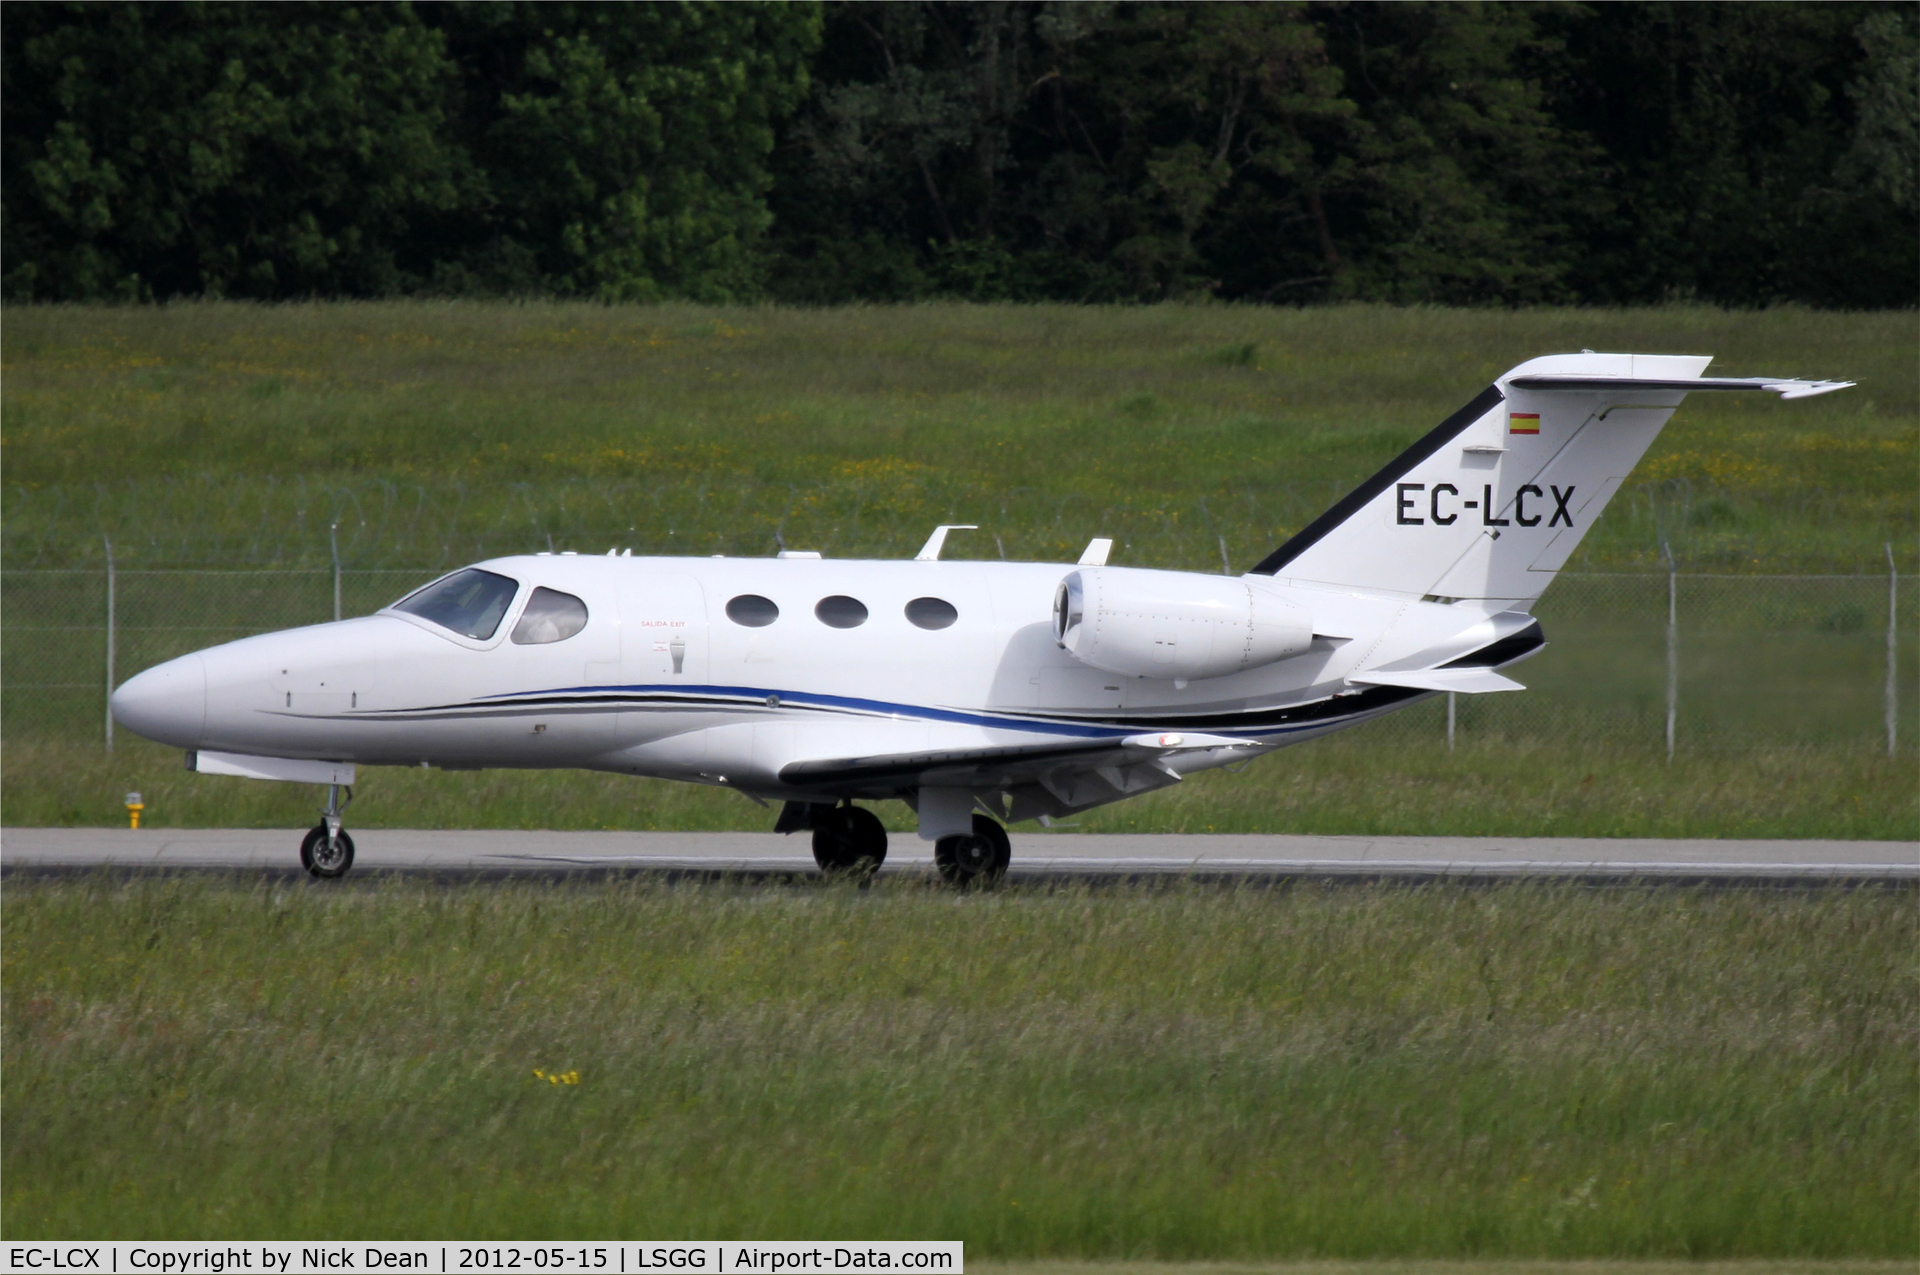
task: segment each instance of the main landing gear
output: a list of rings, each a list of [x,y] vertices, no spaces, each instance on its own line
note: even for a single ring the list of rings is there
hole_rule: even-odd
[[[870,811],[845,802],[839,805],[790,801],[784,805],[773,831],[786,834],[811,829],[814,858],[823,874],[870,877],[886,859],[887,835],[879,819]],[[939,837],[934,848],[935,865],[943,881],[958,887],[995,885],[1007,873],[1012,851],[1008,834],[996,820],[977,813],[972,816],[972,832]]]
[[[870,877],[884,862],[887,851],[887,834],[879,818],[870,811],[847,802],[837,806],[827,803],[786,802],[774,830],[785,834],[810,828],[813,854],[821,872],[831,875],[848,874]]]
[[[974,885],[991,886],[1003,877],[1010,863],[1011,853],[1010,839],[1002,826],[990,817],[975,813],[972,818],[973,830],[971,834],[954,834],[939,838],[935,844],[935,864],[942,878],[950,884],[962,887]]]
[[[344,876],[354,862],[354,842],[342,826],[343,811],[353,798],[351,788],[347,788],[345,801],[341,800],[342,785],[328,785],[328,804],[323,812],[323,822],[307,833],[301,844],[300,855],[302,866],[315,878],[334,879]]]

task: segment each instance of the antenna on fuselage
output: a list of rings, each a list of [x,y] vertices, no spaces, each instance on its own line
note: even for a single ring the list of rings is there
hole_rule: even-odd
[[[977,525],[967,524],[943,524],[936,527],[925,544],[915,556],[914,561],[938,561],[949,531],[978,529]]]
[[[1106,565],[1113,543],[1112,538],[1094,538],[1089,543],[1076,565],[1097,567]]]

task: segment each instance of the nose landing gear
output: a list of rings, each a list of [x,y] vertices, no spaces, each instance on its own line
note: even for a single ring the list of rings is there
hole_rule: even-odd
[[[323,813],[323,822],[307,833],[301,844],[300,857],[303,868],[316,878],[335,879],[345,875],[354,862],[354,842],[342,827],[344,810],[352,799],[352,788],[346,788],[345,801],[341,800],[342,785],[332,784],[328,786],[328,803]]]
[[[1003,877],[1010,863],[1011,853],[1010,840],[1002,825],[984,815],[974,814],[972,834],[955,834],[939,838],[935,844],[935,862],[942,879],[953,885],[963,887],[972,885],[993,886]]]

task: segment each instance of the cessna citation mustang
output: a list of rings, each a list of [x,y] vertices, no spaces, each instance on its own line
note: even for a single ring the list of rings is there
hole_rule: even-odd
[[[941,561],[942,526],[913,561],[842,561],[786,551],[771,559],[534,555],[492,559],[448,574],[371,616],[248,638],[175,659],[134,676],[111,696],[114,719],[143,736],[186,749],[189,770],[329,786],[324,821],[305,836],[301,862],[317,877],[340,877],[354,861],[339,794],[362,764],[587,769],[719,785],[783,803],[776,831],[808,831],[823,871],[877,868],[888,844],[880,819],[854,801],[906,800],[943,876],[957,884],[999,878],[1011,857],[1003,822],[1054,818],[1177,783],[1190,772],[1242,761],[1377,717],[1443,692],[1484,693],[1524,689],[1501,672],[1545,644],[1532,608],[1688,391],[1773,391],[1790,400],[1842,389],[1851,382],[1703,377],[1709,357],[1581,353],[1532,359],[1504,375],[1242,577],[1105,566],[1109,541],[1095,539],[1078,564]]]

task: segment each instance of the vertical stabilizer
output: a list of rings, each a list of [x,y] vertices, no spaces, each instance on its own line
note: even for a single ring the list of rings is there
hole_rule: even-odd
[[[1536,359],[1513,369],[1262,562],[1253,572],[1300,583],[1483,601],[1522,610],[1538,599],[1691,388],[1735,388],[1735,383],[1701,381],[1710,357],[1580,353]],[[1530,379],[1553,388],[1529,388]]]

